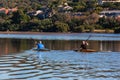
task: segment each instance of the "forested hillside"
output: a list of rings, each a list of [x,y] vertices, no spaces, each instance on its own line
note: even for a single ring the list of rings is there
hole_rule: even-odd
[[[116,16],[118,17],[111,16],[113,17],[100,17],[99,14],[101,11],[110,10],[119,10],[120,8],[120,3],[105,3],[101,5],[99,5],[97,0],[1,0],[0,3],[0,31],[29,31],[48,32],[83,32],[85,31],[94,32],[95,29],[105,30],[108,32],[110,31],[108,30],[113,30],[116,32],[120,32],[120,17]]]

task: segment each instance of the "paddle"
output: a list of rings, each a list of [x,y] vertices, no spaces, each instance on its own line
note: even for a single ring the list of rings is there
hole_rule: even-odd
[[[92,35],[89,35],[89,36],[85,41],[88,46],[87,40],[88,41]]]
[[[36,44],[39,42],[31,37],[30,40],[32,41],[33,44],[34,42],[33,46],[35,47],[31,48],[34,50],[36,48]]]
[[[88,35],[90,36],[84,41],[88,41],[92,35]]]

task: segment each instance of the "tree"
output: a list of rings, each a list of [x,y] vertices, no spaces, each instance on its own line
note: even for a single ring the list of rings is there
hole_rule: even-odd
[[[74,28],[74,32],[84,32],[85,27],[82,25]]]
[[[41,24],[41,21],[35,18],[36,19],[31,20],[31,21],[26,23],[22,23],[20,26],[20,29],[18,30],[23,31],[42,31],[43,28]]]
[[[97,0],[88,0],[86,4],[87,4],[87,7],[85,7],[89,10],[87,11],[91,11],[91,12],[95,9],[98,4],[97,5]]]
[[[47,32],[51,32],[52,31],[53,23],[51,19],[43,19],[45,20],[41,20],[41,24],[44,28],[43,27],[43,31]]]
[[[119,22],[118,23],[116,19],[111,17],[109,18],[102,17],[104,18],[100,18],[98,23],[105,29],[114,29],[120,25]]]
[[[25,14],[24,13],[22,10],[18,10],[18,11],[13,13],[13,15],[11,19],[12,21],[12,23],[19,24],[24,22],[24,23],[29,21],[30,19],[30,17]]]
[[[52,21],[55,22],[55,21],[66,22],[67,18],[68,17],[64,14],[62,13],[58,13],[52,16]]]
[[[119,28],[114,30],[114,33],[120,33],[120,26]]]
[[[96,24],[98,22],[99,18],[98,14],[94,13],[90,15],[86,18],[85,23],[85,24],[89,25]]]
[[[56,21],[54,25],[54,28],[53,29],[57,32],[68,32],[69,30],[69,28],[68,24],[62,22]]]
[[[86,6],[87,6],[85,1],[81,0],[83,1],[78,2],[74,2],[70,3],[70,6],[72,6],[74,10],[72,11],[79,12],[84,12],[86,8]]]

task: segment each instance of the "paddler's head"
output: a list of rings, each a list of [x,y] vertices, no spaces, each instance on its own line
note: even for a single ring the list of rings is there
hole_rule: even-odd
[[[87,42],[83,41],[81,42],[84,44]]]
[[[42,43],[42,41],[39,41],[39,43]]]

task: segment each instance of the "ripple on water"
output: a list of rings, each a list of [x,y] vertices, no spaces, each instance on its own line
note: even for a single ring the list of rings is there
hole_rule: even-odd
[[[52,51],[54,52],[40,53],[41,56],[38,55],[40,54],[27,54],[27,53],[24,55],[12,55],[4,56],[0,57],[0,75],[1,79],[12,80],[33,80],[118,80],[120,79],[119,73],[120,74],[119,58],[119,54],[114,53],[114,56],[112,52],[106,53],[100,53],[88,54],[78,53],[74,53],[71,51]],[[41,57],[43,58],[41,62]],[[116,57],[117,54],[117,59],[115,59]],[[55,57],[58,56],[60,57]],[[107,59],[106,57],[107,55]],[[105,56],[102,56],[103,55]],[[69,60],[70,59],[72,60]],[[114,62],[115,61],[117,62]]]

